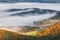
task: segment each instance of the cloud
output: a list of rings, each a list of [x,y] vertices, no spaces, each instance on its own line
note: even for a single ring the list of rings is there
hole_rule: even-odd
[[[53,14],[49,13],[45,13],[47,14],[43,14],[35,16],[23,17],[16,16],[10,17],[11,16],[4,18],[0,18],[0,29],[6,30],[19,33],[22,34],[22,33],[18,31],[20,31],[24,29],[25,27],[24,26],[33,24],[34,21],[41,21],[45,19],[48,19],[57,15],[56,13],[51,13]],[[23,26],[23,27],[22,28],[22,26]],[[25,30],[26,30],[26,29],[25,28]]]
[[[49,4],[43,3],[45,4],[41,3],[7,3],[9,4],[4,3],[6,4],[2,3],[0,5],[0,26],[13,26],[11,25],[20,26],[24,25],[22,26],[27,25],[28,25],[34,22],[35,21],[46,19],[53,17],[57,14],[55,13],[48,13],[41,15],[39,15],[35,16],[37,15],[33,16],[24,17],[14,16],[12,17],[8,16],[16,13],[18,13],[28,11],[32,11],[33,9],[26,10],[22,11],[10,12],[6,12],[6,10],[13,9],[20,9],[29,8],[33,8],[46,9],[51,9],[60,11],[60,4]],[[53,7],[52,8],[52,6],[53,6]]]
[[[17,13],[28,11],[32,11],[33,9],[26,10],[22,11],[11,12],[7,12],[6,10],[13,9],[18,9],[31,8],[35,8],[44,9],[48,9],[59,10],[60,12],[60,5],[59,7],[60,4],[47,4],[43,3],[45,4],[41,3],[11,3],[7,4],[1,3],[0,8],[0,26],[14,26],[12,25],[18,26],[22,26],[29,25],[33,23],[35,21],[46,19],[56,16],[56,13],[46,13],[42,15],[37,15],[33,16],[33,15],[25,17],[17,16],[12,16],[12,17],[8,15],[11,15]],[[53,7],[52,8],[52,6],[53,6]]]
[[[14,26],[12,25],[17,26],[23,26],[32,24],[35,20],[36,21],[47,19],[55,16],[57,14],[55,13],[50,14],[52,13],[47,13],[45,14],[35,16],[31,16],[25,17],[15,16],[9,17],[11,16],[4,18],[0,18],[0,26]]]
[[[58,3],[53,4],[55,3],[52,4],[48,3],[49,4],[45,3],[31,3],[25,2],[27,3],[23,2],[24,3],[21,2],[19,3],[7,3],[9,4],[5,3],[1,3],[0,5],[0,9],[2,9],[0,11],[9,9],[14,9],[14,8],[18,9],[31,8],[36,8],[47,9],[51,9],[60,11],[60,4]]]
[[[23,11],[18,11],[12,12],[8,12],[5,10],[14,9],[20,9],[29,8],[33,8],[46,9],[51,9],[60,11],[60,4],[53,4],[39,3],[13,3],[9,4],[11,3],[5,4],[7,3],[1,3],[0,6],[0,29],[2,29],[12,31],[17,31],[15,32],[19,31],[19,28],[22,29],[21,27],[26,25],[30,25],[33,24],[34,21],[40,21],[45,19],[49,19],[57,15],[54,11],[54,13],[50,13],[48,12],[44,14],[36,15],[33,16],[33,15],[25,17],[17,16],[8,16],[16,13],[18,13],[28,11],[32,11],[34,9],[31,9]]]

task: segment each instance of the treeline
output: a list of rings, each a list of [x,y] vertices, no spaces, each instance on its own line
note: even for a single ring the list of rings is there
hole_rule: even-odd
[[[7,31],[3,30],[0,30],[0,40],[60,40],[60,33],[59,33],[55,35],[53,35],[41,36],[37,37],[39,36],[31,36],[21,35],[14,32]]]

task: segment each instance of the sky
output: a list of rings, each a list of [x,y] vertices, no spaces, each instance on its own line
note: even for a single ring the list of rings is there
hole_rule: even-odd
[[[60,0],[0,0],[0,2],[9,2],[7,3],[12,2],[35,2],[46,3],[60,3]]]

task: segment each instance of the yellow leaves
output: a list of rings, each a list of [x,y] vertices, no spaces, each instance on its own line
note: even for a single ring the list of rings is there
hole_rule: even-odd
[[[39,28],[32,30],[34,31],[26,32],[25,35],[30,36],[42,36],[53,35],[59,33],[60,33],[60,22],[58,22],[56,23],[52,25],[51,25],[43,30],[41,31],[43,32],[39,32],[37,31],[41,29],[37,29]]]
[[[54,24],[45,29],[41,32],[39,33],[36,34],[40,36],[52,35],[59,33],[60,33],[60,22],[58,22]]]
[[[37,31],[33,31],[29,32],[26,32],[25,35],[30,36],[36,36]]]
[[[0,39],[7,38],[14,37],[15,38],[19,36],[19,34],[17,34],[17,33],[4,30],[0,30]]]

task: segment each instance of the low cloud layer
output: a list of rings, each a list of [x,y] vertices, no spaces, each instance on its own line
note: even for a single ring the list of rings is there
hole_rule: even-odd
[[[53,14],[47,13],[45,14],[34,16],[24,17],[16,16],[3,18],[0,18],[0,26],[21,26],[30,25],[35,21],[37,21],[47,19],[55,16],[57,14],[55,13],[51,13]]]
[[[34,8],[45,9],[49,9],[56,10],[60,11],[60,5],[59,7],[60,4],[49,4],[43,3],[45,4],[41,3],[13,3],[9,4],[11,3],[8,4],[4,3],[0,3],[0,29],[3,29],[13,31],[19,31],[19,29],[23,29],[18,27],[18,26],[22,27],[21,26],[29,25],[33,24],[34,21],[40,21],[45,19],[49,19],[57,15],[56,12],[50,13],[48,12],[43,14],[37,15],[33,15],[24,17],[20,16],[8,16],[16,13],[18,13],[28,11],[32,11],[33,9],[26,10],[22,11],[19,11],[9,12],[5,10],[14,9],[21,9],[30,8]],[[1,26],[2,26],[2,27],[1,28]],[[8,26],[8,27],[7,28],[7,26]],[[13,26],[15,27],[12,27]]]
[[[37,3],[13,3],[9,4],[11,3],[7,4],[2,4],[1,2],[0,9],[0,26],[14,26],[12,25],[17,26],[23,26],[32,24],[34,21],[42,20],[50,18],[56,16],[56,15],[55,11],[54,13],[49,13],[49,12],[44,14],[38,15],[33,16],[33,15],[25,17],[17,16],[8,16],[16,13],[24,12],[25,11],[21,11],[11,12],[7,12],[6,10],[11,9],[15,8],[13,9],[18,9],[31,8],[35,8],[44,9],[48,9],[59,10],[60,12],[60,10],[59,6],[60,8],[59,4],[49,4]],[[27,11],[32,11],[34,9],[30,9],[28,10],[24,10]],[[53,7],[52,8],[52,6],[53,6]]]

